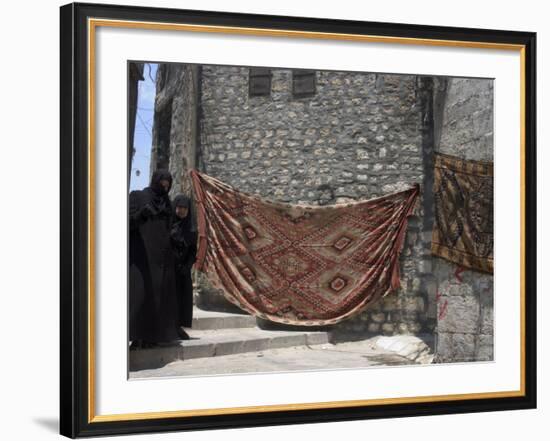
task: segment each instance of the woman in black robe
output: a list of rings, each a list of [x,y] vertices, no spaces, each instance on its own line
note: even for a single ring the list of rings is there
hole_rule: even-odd
[[[174,262],[170,241],[170,226],[173,213],[168,193],[172,183],[172,177],[168,171],[160,170],[153,173],[150,186],[140,191],[132,191],[129,196],[129,260],[130,264],[129,279],[129,338],[132,342],[131,349],[142,347],[151,347],[161,342],[169,342],[178,339],[176,286]]]
[[[192,222],[190,212],[190,200],[187,196],[180,194],[173,200],[173,220],[170,237],[175,259],[177,295],[178,303],[178,329],[180,338],[185,339],[190,339],[183,327],[190,328],[192,325],[193,301],[193,287],[191,273],[192,266],[196,259],[197,239],[197,235]]]

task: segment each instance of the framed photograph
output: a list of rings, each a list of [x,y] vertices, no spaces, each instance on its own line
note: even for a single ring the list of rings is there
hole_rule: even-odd
[[[73,3],[60,7],[61,158],[60,431],[69,437],[304,423],[536,408],[536,152],[535,138],[536,34],[525,32]]]

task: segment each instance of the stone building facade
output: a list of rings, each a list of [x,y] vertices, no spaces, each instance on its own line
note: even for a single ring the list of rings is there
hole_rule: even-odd
[[[464,284],[456,288],[452,277],[453,265],[432,256],[430,250],[433,219],[433,149],[460,156],[492,158],[492,81],[473,81],[417,76],[349,72],[313,71],[313,93],[296,94],[296,81],[300,81],[300,71],[278,68],[269,69],[269,94],[251,95],[249,69],[245,67],[162,64],[157,71],[157,92],[151,168],[168,167],[175,178],[173,192],[189,192],[188,169],[196,167],[240,190],[291,203],[326,204],[374,197],[404,189],[415,183],[420,183],[421,196],[416,213],[411,217],[401,260],[401,289],[385,297],[362,313],[333,327],[334,334],[411,334],[437,337],[436,346],[442,353],[441,362],[453,358],[486,359],[488,351],[479,349],[487,343],[488,327],[492,328],[491,307],[481,308],[481,292],[489,286],[491,291],[483,299],[492,297],[492,277],[471,271],[463,272]],[[216,297],[202,280],[201,296]],[[440,301],[449,299],[447,315],[440,314]],[[477,348],[472,352],[454,349],[470,343]],[[460,316],[467,314],[472,326],[462,327]]]
[[[438,310],[438,315],[436,347],[437,360],[441,362],[452,361],[493,360],[493,275],[472,271],[457,272],[457,266],[443,259],[433,258],[433,277],[437,292],[434,300]],[[436,116],[435,124],[438,135],[435,140],[435,150],[444,153],[472,160],[493,161],[493,81],[476,79],[453,79],[438,83],[436,98],[441,110]]]

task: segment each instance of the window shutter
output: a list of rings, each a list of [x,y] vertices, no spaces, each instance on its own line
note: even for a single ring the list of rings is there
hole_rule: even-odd
[[[270,95],[271,89],[271,73],[270,69],[264,68],[249,68],[249,96],[261,96]]]
[[[316,90],[316,70],[293,70],[293,95],[298,97],[303,96],[309,96],[315,94]]]

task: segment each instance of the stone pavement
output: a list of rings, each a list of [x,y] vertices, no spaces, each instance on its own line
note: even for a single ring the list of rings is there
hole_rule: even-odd
[[[160,368],[130,372],[130,379],[160,377],[217,375],[224,374],[282,372],[314,370],[356,368],[418,364],[410,359],[384,348],[377,344],[378,337],[374,337],[367,340],[334,344],[329,343],[294,347],[283,348],[221,356],[174,361]]]
[[[188,330],[191,339],[168,344],[155,348],[130,351],[130,378],[209,375],[262,372],[333,369],[432,363],[433,357],[431,347],[418,337],[405,335],[388,337],[376,336],[357,341],[335,340],[329,331],[302,329],[261,329],[256,326],[256,319],[248,315],[223,312],[206,311],[195,308],[192,329]]]

